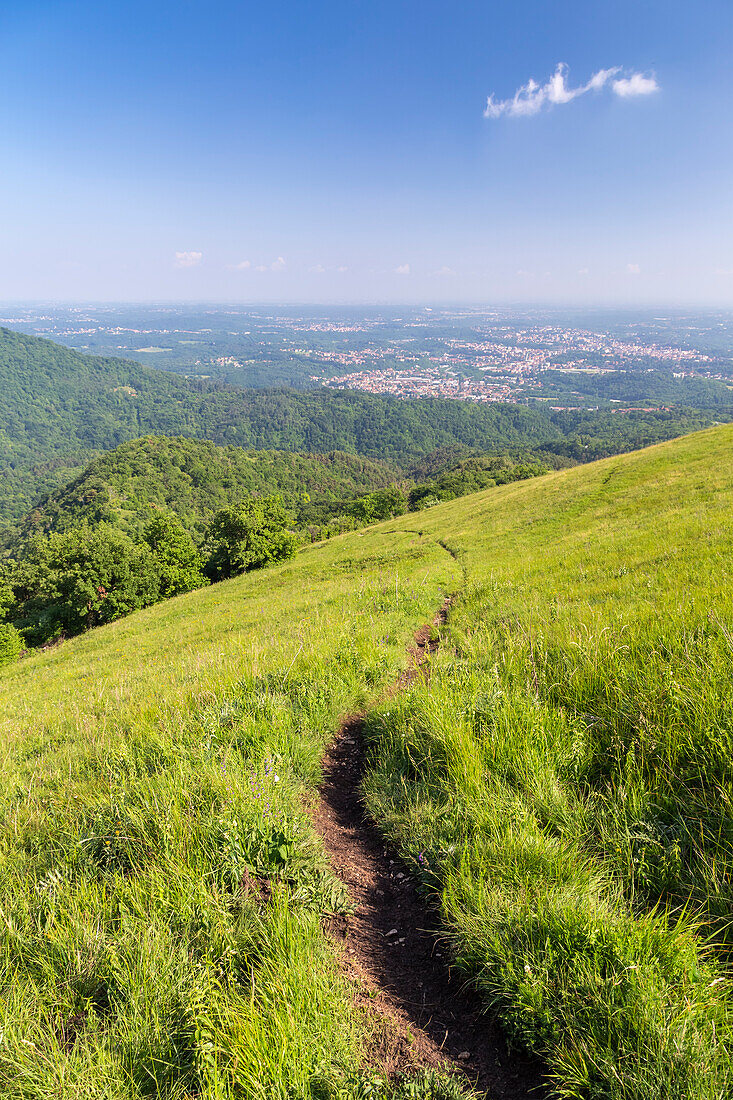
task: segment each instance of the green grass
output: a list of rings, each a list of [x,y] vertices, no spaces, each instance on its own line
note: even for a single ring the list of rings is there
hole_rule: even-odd
[[[14,1098],[185,1096],[310,1097],[348,1086],[362,1060],[367,1023],[354,1013],[351,997],[319,918],[345,905],[342,887],[330,877],[302,806],[303,794],[317,779],[320,755],[342,712],[362,705],[391,681],[404,660],[413,621],[423,621],[453,582],[454,562],[437,544],[411,534],[353,540],[348,559],[335,543],[291,563],[168,602],[4,670],[1,773],[3,831],[0,843],[0,1093]]]
[[[517,485],[425,515],[424,535],[440,535],[455,552],[467,578],[428,682],[374,710],[368,721],[374,767],[365,784],[371,810],[440,899],[455,953],[517,1041],[545,1057],[559,1096],[721,1098],[731,1091],[728,961],[731,939],[733,668],[733,588],[731,581],[733,514],[733,434],[727,427],[543,479],[542,485]]]
[[[0,1094],[15,1097],[360,1097],[453,1096],[457,1086],[447,1081],[382,1082],[365,1064],[370,1035],[321,926],[321,916],[346,904],[303,811],[317,779],[319,757],[343,712],[367,707],[371,762],[364,789],[374,815],[440,903],[451,949],[517,1043],[541,1054],[558,1096],[614,1100],[719,1100],[730,1095],[731,993],[727,974],[731,941],[733,666],[733,430],[724,426],[640,452],[488,491],[310,548],[291,563],[172,600],[2,670],[0,893]],[[404,661],[411,632],[433,614],[445,592],[457,594],[428,680],[377,702]]]

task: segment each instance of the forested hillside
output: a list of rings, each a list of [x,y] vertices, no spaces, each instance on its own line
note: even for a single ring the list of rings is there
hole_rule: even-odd
[[[295,516],[306,515],[313,505],[348,500],[394,482],[397,475],[383,464],[339,451],[320,455],[305,455],[282,451],[249,451],[181,437],[150,436],[123,444],[92,462],[74,480],[42,501],[26,516],[17,533],[21,540],[34,532],[64,531],[82,524],[114,523],[132,535],[140,532],[155,510],[164,509],[176,514],[187,529],[199,535],[214,512],[249,495],[278,493]]]
[[[544,474],[547,467],[530,456],[484,456],[446,463],[437,477],[422,482],[398,481],[388,467],[341,451],[323,455],[301,455],[283,451],[249,451],[181,437],[147,437],[122,445],[93,462],[67,486],[40,501],[22,521],[8,529],[0,559],[0,664],[17,658],[25,646],[43,645],[118,619],[138,609],[292,555],[300,544],[321,539],[485,488]]]
[[[66,483],[96,452],[110,450],[121,443],[149,434],[179,435],[249,448],[325,453],[340,449],[382,461],[401,471],[438,448],[459,446],[477,452],[543,448],[584,460],[639,447],[709,424],[713,415],[708,411],[681,410],[620,416],[610,413],[566,412],[508,404],[482,404],[436,399],[413,401],[346,391],[241,390],[211,387],[125,361],[84,355],[44,340],[0,328],[0,523],[21,517],[41,495]],[[717,410],[714,418],[725,419],[725,410]]]
[[[693,376],[679,378],[672,374],[654,369],[653,364],[643,370],[617,370],[600,372],[547,370],[542,372],[542,385],[545,390],[552,390],[566,398],[572,394],[582,394],[604,402],[636,403],[643,406],[663,402],[670,405],[684,405],[689,407],[730,408],[733,403],[733,390],[729,384],[719,380]]]

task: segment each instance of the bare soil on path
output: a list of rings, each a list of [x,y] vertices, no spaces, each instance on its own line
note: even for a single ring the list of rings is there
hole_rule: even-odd
[[[363,716],[346,717],[325,758],[319,801],[311,815],[323,840],[333,871],[347,887],[355,911],[330,920],[330,933],[344,944],[344,968],[355,983],[359,998],[376,1024],[377,1046],[373,1053],[373,1064],[390,1074],[432,1068],[460,1074],[467,1084],[494,1100],[541,1100],[541,1068],[536,1062],[510,1051],[478,997],[451,967],[445,943],[441,939],[439,914],[418,892],[408,870],[388,847],[363,807],[359,791],[364,767]],[[391,690],[397,691],[417,675],[438,643],[429,624],[416,634],[411,666]],[[444,624],[449,604],[447,600],[432,625]]]

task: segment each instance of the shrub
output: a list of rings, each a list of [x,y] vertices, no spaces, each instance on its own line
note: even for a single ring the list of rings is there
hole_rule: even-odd
[[[4,623],[0,623],[0,667],[10,664],[18,659],[24,647],[22,637],[14,627],[10,624]]]

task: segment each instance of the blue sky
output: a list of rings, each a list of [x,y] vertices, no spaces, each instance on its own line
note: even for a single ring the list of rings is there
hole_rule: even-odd
[[[1,1],[0,299],[167,299],[265,301],[482,301],[733,304],[733,4],[728,0],[518,0],[482,3],[428,0],[281,0],[280,4],[166,1],[120,3]],[[509,101],[532,78],[530,111]],[[553,94],[548,83],[560,64],[567,65]]]

